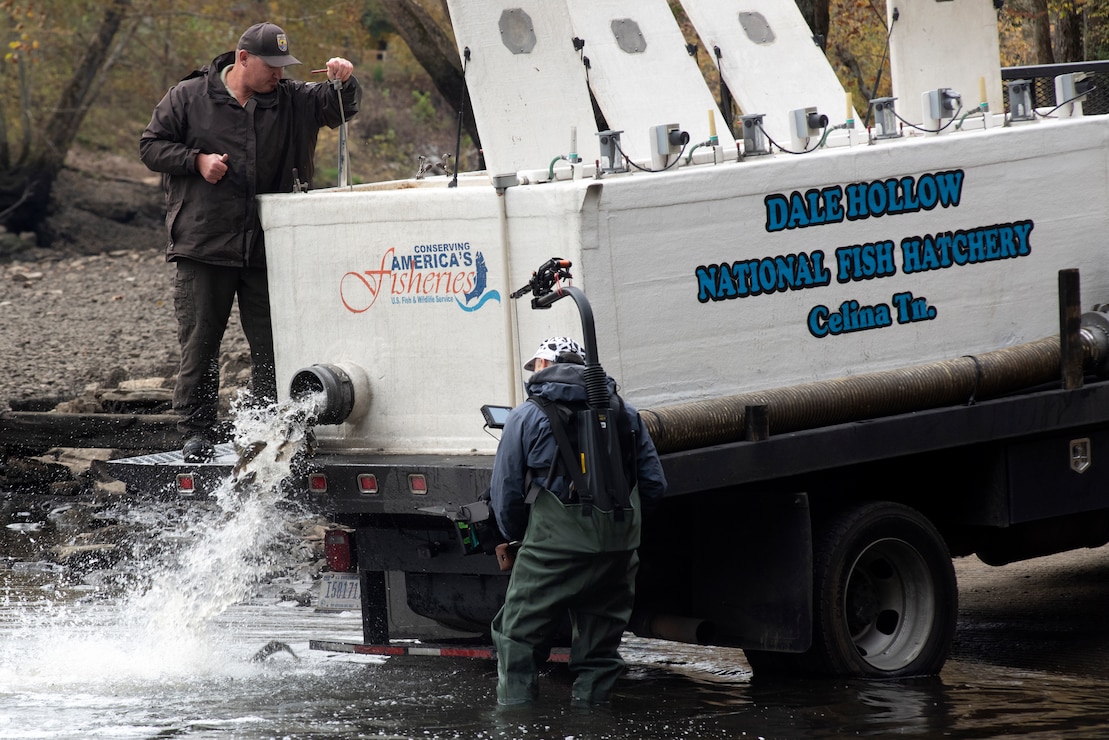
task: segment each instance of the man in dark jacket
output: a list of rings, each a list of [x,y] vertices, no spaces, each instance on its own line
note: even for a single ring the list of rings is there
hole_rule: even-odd
[[[590,706],[607,702],[624,665],[617,649],[633,609],[642,509],[658,502],[666,490],[666,480],[655,448],[635,409],[624,403],[625,421],[621,443],[634,450],[635,486],[630,493],[630,510],[615,514],[616,507],[593,501],[587,514],[569,473],[552,465],[560,454],[548,414],[531,400],[513,409],[507,418],[494,463],[489,497],[503,535],[511,542],[520,541],[504,604],[491,625],[498,658],[498,703],[502,705],[526,704],[536,699],[538,664],[544,660],[563,618],[569,613],[574,633],[569,666],[575,677],[571,696],[576,705]],[[524,369],[536,371],[527,385],[528,396],[570,406],[584,406],[588,398],[583,354],[578,343],[563,336],[545,340]],[[615,382],[608,380],[610,396],[615,400]]]
[[[314,173],[314,151],[321,126],[337,127],[356,113],[362,94],[349,61],[336,57],[326,62],[328,82],[308,83],[283,79],[283,67],[301,63],[289,53],[288,37],[276,24],[259,23],[244,31],[236,50],[219,55],[208,67],[195,71],[169,90],[156,107],[140,141],[140,158],[152,170],[161,172],[166,199],[168,237],[167,260],[177,263],[174,298],[182,360],[173,399],[187,462],[199,462],[211,458],[218,409],[219,349],[235,297],[251,351],[253,396],[258,402],[277,398],[264,244],[255,195],[293,191],[295,182],[310,183]]]

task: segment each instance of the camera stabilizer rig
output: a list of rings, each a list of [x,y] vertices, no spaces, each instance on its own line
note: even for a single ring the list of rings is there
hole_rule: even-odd
[[[563,297],[561,293],[564,288],[559,281],[570,280],[574,277],[570,274],[571,261],[556,257],[549,260],[533,273],[532,277],[526,285],[510,294],[512,299],[517,299],[530,292],[533,296],[532,307],[537,309],[548,308],[556,301]]]
[[[594,408],[608,407],[608,394],[606,376],[600,364],[596,347],[595,327],[591,305],[582,291],[574,286],[563,285],[561,281],[573,279],[570,270],[572,263],[568,260],[556,257],[549,260],[533,273],[528,283],[511,294],[511,298],[518,299],[531,292],[533,309],[548,309],[556,302],[568,296],[574,300],[581,318],[583,330],[583,343],[586,354],[586,380],[590,406]]]
[[[607,375],[599,361],[593,312],[590,304],[583,291],[573,286],[563,285],[560,281],[572,279],[570,260],[555,257],[549,260],[536,270],[527,284],[510,295],[515,300],[531,292],[533,309],[548,309],[556,302],[568,296],[574,300],[581,319],[586,357],[584,375],[589,408],[577,414],[578,439],[588,492],[578,492],[584,497],[610,502],[622,500],[616,492],[626,490],[627,485],[621,462],[622,458],[615,414],[621,412],[613,405],[608,388]],[[583,505],[583,514],[588,514],[589,508]]]
[[[627,482],[621,463],[622,458],[616,413],[622,413],[617,405],[613,404],[608,391],[607,376],[599,362],[592,308],[583,292],[574,286],[563,285],[562,281],[572,279],[571,261],[556,257],[549,260],[536,270],[527,284],[510,295],[516,300],[531,292],[533,309],[545,309],[567,296],[573,297],[581,318],[586,359],[584,370],[588,407],[577,414],[577,437],[581,455],[585,491],[578,491],[583,501],[619,502],[623,499],[616,492],[628,490]],[[462,507],[421,507],[419,511],[447,517],[457,527],[462,554],[496,551],[503,560],[502,571],[510,568],[511,556],[500,554],[505,545],[493,521],[487,498]],[[583,515],[590,514],[590,508],[583,505]],[[617,520],[622,519],[623,513],[617,508]]]

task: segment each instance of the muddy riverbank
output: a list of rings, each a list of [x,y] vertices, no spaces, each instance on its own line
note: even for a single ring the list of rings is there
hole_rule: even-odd
[[[83,394],[87,389],[172,379],[179,358],[172,304],[173,266],[164,262],[164,206],[159,181],[136,160],[76,153],[60,175],[48,219],[41,235],[0,233],[0,409],[44,410]],[[238,362],[247,348],[236,319],[232,321],[224,344],[225,362]]]
[[[0,411],[59,411],[77,413],[112,411],[162,412],[168,410],[179,359],[172,302],[173,265],[165,263],[162,195],[156,178],[136,160],[76,153],[59,177],[49,218],[41,235],[0,233]],[[116,454],[113,450],[58,448],[33,452],[12,448],[13,440],[0,439],[0,567],[19,561],[59,560],[84,566],[117,559],[129,535],[111,511],[123,497],[123,485],[93,471],[93,463]],[[232,318],[223,343],[221,396],[226,409],[235,393],[249,384],[249,351],[236,316]]]

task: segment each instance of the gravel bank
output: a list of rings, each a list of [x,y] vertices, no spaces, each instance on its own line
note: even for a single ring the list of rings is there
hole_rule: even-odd
[[[179,360],[172,296],[174,266],[164,260],[163,198],[157,180],[138,161],[76,153],[56,184],[50,217],[39,235],[0,233],[0,411],[73,411],[98,412],[98,390],[135,388],[165,404],[174,383]],[[96,473],[93,463],[116,455],[107,449],[54,449],[34,458],[10,454],[0,438],[0,572],[28,563],[77,581],[83,572],[125,582],[133,566],[128,560],[160,526],[137,525],[123,484]],[[323,566],[322,543],[327,520],[307,512],[288,523],[288,548],[298,585],[316,575]],[[249,351],[235,311],[224,338],[221,361],[222,396],[226,401],[249,382]],[[172,520],[177,505],[166,505],[164,514]],[[298,602],[308,603],[307,593],[297,593]]]
[[[148,249],[8,264],[0,274],[0,405],[44,411],[41,406],[80,395],[88,385],[113,386],[130,379],[174,375],[178,358],[172,303],[172,269],[158,250]]]
[[[171,388],[179,359],[172,301],[173,265],[165,262],[161,191],[153,181],[101,175],[67,168],[55,189],[56,203],[47,229],[52,242],[49,248],[35,247],[33,235],[22,235],[27,248],[0,253],[0,409],[47,410],[57,402],[81,395],[89,386],[112,388],[128,381],[163,377]],[[235,313],[222,346],[225,359],[240,360],[247,348]]]

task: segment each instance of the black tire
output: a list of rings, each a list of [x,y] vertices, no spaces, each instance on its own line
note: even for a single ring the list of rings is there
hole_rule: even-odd
[[[814,581],[813,646],[802,655],[748,651],[748,661],[756,675],[792,674],[876,678],[934,675],[945,665],[957,621],[957,588],[952,561],[942,537],[924,516],[907,507],[886,501],[860,505],[825,521],[814,535]]]

